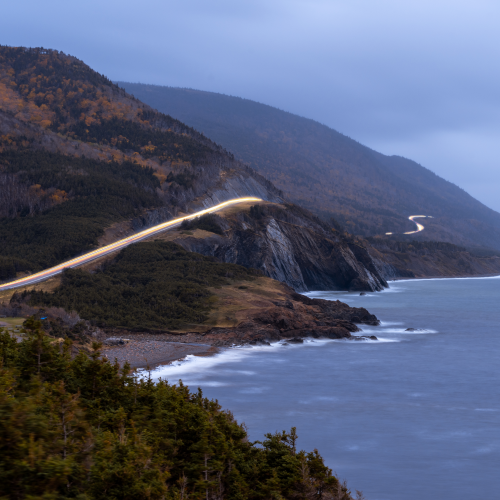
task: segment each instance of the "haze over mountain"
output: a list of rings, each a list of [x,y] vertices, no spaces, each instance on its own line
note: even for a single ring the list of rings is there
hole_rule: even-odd
[[[387,232],[400,233],[414,229],[407,217],[418,213],[435,217],[425,221],[426,230],[413,238],[445,241],[470,247],[481,246],[500,249],[500,215],[476,200],[460,188],[413,161],[401,157],[383,155],[324,125],[275,108],[245,99],[197,90],[118,82],[127,91],[153,107],[178,119],[198,130],[233,153],[236,157],[254,168],[291,196],[292,200],[327,218],[332,215],[351,232],[366,236],[380,235]]]

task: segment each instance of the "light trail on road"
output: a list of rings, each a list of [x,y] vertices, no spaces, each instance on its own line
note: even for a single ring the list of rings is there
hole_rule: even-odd
[[[432,216],[418,215],[414,215],[409,217],[409,221],[410,220],[416,224],[418,230],[401,233],[406,235],[410,234],[414,234],[422,231],[426,228],[421,224],[418,223],[413,219],[418,218],[424,218],[429,217],[427,218],[432,218]],[[384,234],[388,235],[392,235],[395,233],[389,232]]]
[[[0,285],[0,290],[4,290],[32,284],[42,281],[61,273],[64,269],[76,267],[122,249],[127,246],[147,238],[153,235],[180,225],[185,220],[190,220],[207,214],[216,212],[233,205],[246,202],[258,202],[263,200],[256,197],[244,197],[230,200],[192,214],[157,225],[123,239],[90,252],[40,272]]]

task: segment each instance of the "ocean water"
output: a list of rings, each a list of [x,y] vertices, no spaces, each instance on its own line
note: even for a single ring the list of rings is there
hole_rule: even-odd
[[[474,279],[415,280],[392,283],[388,291],[364,295],[333,292],[315,292],[309,296],[344,301],[353,306],[364,306],[383,322],[379,327],[363,327],[363,334],[377,335],[379,341],[314,340],[301,345],[242,348],[229,350],[211,358],[188,357],[185,361],[156,370],[153,375],[176,383],[180,378],[193,389],[201,386],[206,396],[216,399],[247,425],[251,440],[261,440],[265,433],[296,426],[301,449],[318,449],[328,465],[353,489],[363,490],[368,500],[475,500],[500,497],[500,278]],[[418,332],[405,332],[406,328],[416,328]]]

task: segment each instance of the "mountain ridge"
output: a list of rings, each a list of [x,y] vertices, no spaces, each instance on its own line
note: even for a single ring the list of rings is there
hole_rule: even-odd
[[[482,204],[459,187],[409,159],[381,154],[351,138],[314,120],[243,98],[189,89],[117,82],[129,92],[160,111],[167,112],[200,130],[271,180],[277,187],[290,194],[291,200],[326,218],[333,217],[341,222],[351,232],[364,236],[382,235],[387,232],[402,233],[414,229],[406,217],[423,212],[436,218],[425,226],[427,231],[413,237],[417,239],[444,241],[469,247],[480,246],[500,249],[500,214]]]

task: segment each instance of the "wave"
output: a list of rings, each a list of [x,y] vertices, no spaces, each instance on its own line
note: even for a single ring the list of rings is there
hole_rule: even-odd
[[[269,389],[268,387],[249,387],[251,388],[247,388],[239,390],[238,392],[242,394],[261,394]]]
[[[396,285],[394,281],[390,283],[388,288],[385,288],[378,293],[384,294],[391,293],[399,293],[404,292],[408,289],[407,288],[402,286]],[[396,283],[400,283],[399,279]]]
[[[356,343],[360,342],[361,343],[371,343],[375,344],[379,343],[400,342],[400,341],[401,340],[392,338],[378,337],[377,335],[377,340],[366,338],[356,341]],[[345,341],[349,342],[349,339]]]
[[[139,376],[145,376],[148,372],[154,380],[160,379],[175,382],[181,379],[190,385],[196,385],[207,373],[212,372],[215,367],[225,364],[237,363],[252,355],[263,352],[274,353],[281,352],[285,353],[287,350],[294,349],[321,347],[329,343],[348,343],[352,345],[368,343],[372,344],[394,342],[400,342],[400,340],[392,338],[378,337],[378,340],[364,338],[360,340],[344,339],[332,339],[322,338],[314,339],[306,338],[303,343],[289,344],[286,339],[269,345],[236,347],[226,349],[212,356],[205,357],[190,354],[185,357],[170,364],[160,366],[149,372],[145,369],[138,370]],[[222,374],[231,373],[250,376],[255,375],[254,371],[226,368],[217,371]],[[286,360],[274,357],[273,363],[287,362]],[[218,386],[227,384],[211,381],[208,385]]]
[[[221,352],[209,357],[189,355],[168,365],[162,365],[151,371],[151,377],[155,379],[160,379],[173,381],[178,379],[186,380],[196,378],[219,365],[227,363],[238,363],[253,353],[264,350],[276,349],[280,347],[279,343],[268,346],[252,346],[227,349]],[[224,371],[232,371],[239,374],[251,376],[255,372],[244,370],[231,370],[227,369]],[[280,360],[274,360],[276,363]],[[143,369],[142,373],[146,372]]]
[[[378,292],[359,292],[337,291],[314,291],[304,292],[301,294],[307,296],[310,298],[316,298],[328,300],[334,300],[341,299],[345,301],[357,299],[376,298],[381,296],[381,294],[394,293],[400,293],[405,292],[408,288],[401,286],[392,285],[388,288],[386,288]],[[360,293],[364,293],[364,295],[360,295]]]

